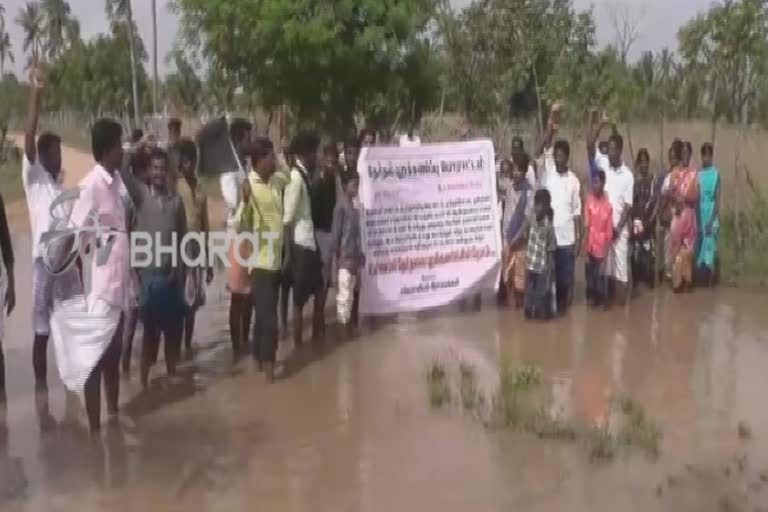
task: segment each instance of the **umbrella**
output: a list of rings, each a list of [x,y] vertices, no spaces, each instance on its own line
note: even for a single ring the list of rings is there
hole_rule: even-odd
[[[199,173],[205,175],[218,175],[238,169],[240,165],[229,136],[229,125],[225,116],[208,121],[199,131],[196,138],[199,154]]]

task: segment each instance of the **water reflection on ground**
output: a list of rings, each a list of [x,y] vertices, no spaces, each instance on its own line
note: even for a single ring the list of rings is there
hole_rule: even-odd
[[[214,291],[197,335],[200,352],[172,385],[159,378],[149,393],[141,394],[134,380],[125,383],[122,424],[105,429],[103,443],[92,443],[85,432],[79,403],[67,401],[60,386],[52,387],[49,404],[34,402],[29,346],[23,337],[8,339],[9,395],[6,429],[0,427],[0,511],[182,510],[361,511],[420,510],[636,511],[659,510],[758,510],[768,502],[768,409],[762,405],[768,384],[768,312],[764,296],[723,290],[676,296],[664,291],[642,293],[627,310],[592,312],[578,304],[567,318],[546,324],[525,323],[518,314],[488,306],[482,313],[456,313],[455,309],[384,324],[353,342],[304,348],[295,354],[289,343],[281,349],[283,378],[270,388],[246,360],[233,367],[225,327],[226,295]],[[489,430],[478,419],[453,408],[433,412],[426,396],[425,371],[435,359],[454,369],[462,362],[475,368],[479,388],[492,395],[503,367],[528,365],[540,367],[551,395],[550,412],[601,427],[611,422],[611,397],[632,396],[664,430],[662,457],[654,463],[638,455],[604,465],[592,464],[579,447],[501,430]],[[10,332],[28,332],[27,318],[17,318]],[[748,427],[751,440],[738,439],[739,422]]]

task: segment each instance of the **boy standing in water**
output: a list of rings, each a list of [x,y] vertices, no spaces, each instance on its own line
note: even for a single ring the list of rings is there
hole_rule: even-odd
[[[596,307],[603,304],[608,309],[607,294],[607,280],[602,274],[602,269],[613,239],[613,212],[611,204],[604,191],[606,177],[604,171],[596,170],[592,187],[586,203],[585,227],[587,231],[586,250],[588,260],[586,267],[587,291],[587,302]]]
[[[283,237],[283,193],[290,180],[287,170],[283,168],[276,172],[276,159],[272,142],[266,138],[259,137],[254,140],[251,150],[251,160],[253,168],[249,175],[248,181],[243,184],[243,201],[238,210],[236,218],[238,231],[257,235],[258,244],[255,264],[250,267],[251,290],[254,309],[254,318],[252,335],[253,351],[253,358],[260,370],[264,370],[267,381],[273,382],[278,344],[278,300],[280,289],[280,269],[282,261]]]
[[[120,195],[121,181],[119,170],[123,164],[122,127],[112,119],[101,119],[94,124],[92,130],[93,155],[97,165],[80,181],[79,194],[70,217],[70,225],[79,231],[80,247],[90,247],[96,251],[88,260],[81,261],[79,282],[84,283],[84,275],[90,275],[90,285],[81,299],[55,302],[51,318],[51,333],[56,349],[58,367],[64,383],[72,392],[84,391],[85,405],[91,432],[96,434],[100,429],[101,397],[102,376],[106,392],[106,402],[109,416],[114,420],[118,414],[119,374],[124,311],[129,280],[130,251],[128,238],[125,207]],[[103,229],[100,239],[95,239],[96,233],[85,229],[99,226]]]
[[[322,336],[325,330],[325,319],[324,310],[331,279],[332,239],[332,228],[334,212],[337,202],[342,194],[338,170],[339,165],[336,144],[331,143],[323,148],[323,158],[319,172],[314,177],[310,193],[311,195],[312,215],[318,249],[322,265],[322,282],[315,296],[313,325],[316,331]]]
[[[316,165],[319,139],[315,133],[306,132],[296,135],[291,146],[295,154],[295,162],[290,174],[290,182],[285,189],[284,198],[284,224],[288,228],[291,239],[289,246],[289,256],[292,281],[294,342],[296,346],[302,345],[303,325],[303,310],[308,300],[316,294],[322,285],[322,265],[319,253],[312,216],[312,202],[310,192],[311,174]],[[319,340],[322,334],[319,325],[314,323],[313,338]]]
[[[554,214],[551,205],[551,197],[549,191],[545,189],[539,189],[534,196],[534,220],[530,229],[526,259],[528,271],[525,304],[525,314],[528,319],[538,319],[543,320],[550,319],[554,316],[552,291],[557,243],[552,221]]]
[[[34,335],[33,344],[33,364],[36,386],[36,391],[45,393],[47,389],[47,350],[49,336],[53,278],[44,268],[40,242],[42,234],[49,229],[51,222],[50,205],[63,192],[61,166],[62,162],[60,136],[46,131],[37,137],[38,119],[44,85],[44,79],[41,69],[34,68],[31,80],[32,89],[25,138],[24,155],[22,169],[22,181],[29,211],[32,243],[33,272],[32,276],[33,324]],[[66,217],[60,209],[57,216]]]
[[[121,174],[136,209],[136,223],[134,231],[150,239],[149,246],[151,253],[149,261],[139,272],[141,282],[140,303],[141,318],[144,326],[144,334],[140,372],[142,386],[147,389],[150,367],[156,363],[161,334],[165,342],[165,361],[168,375],[174,377],[179,356],[183,326],[187,308],[184,302],[184,266],[178,245],[176,254],[160,253],[157,246],[171,247],[174,236],[177,244],[184,238],[187,228],[184,206],[178,195],[174,193],[170,185],[167,153],[158,147],[150,153],[149,186],[136,179],[126,168]]]
[[[210,230],[207,197],[203,185],[199,182],[197,174],[197,149],[194,142],[189,139],[181,139],[176,142],[179,160],[179,176],[176,186],[176,190],[183,204],[186,216],[187,232],[201,235],[201,240],[191,239],[186,246],[186,256],[189,263],[198,262],[199,264],[187,268],[185,286],[185,301],[188,309],[184,324],[184,345],[187,359],[192,356],[192,340],[194,332],[196,314],[198,310],[205,302],[205,284],[210,284],[213,278],[213,269],[209,264],[206,251],[208,235]]]
[[[359,297],[360,272],[364,268],[365,258],[362,248],[362,242],[360,228],[360,209],[357,197],[359,189],[359,178],[357,173],[349,172],[342,177],[344,193],[337,205],[334,213],[332,247],[338,267],[336,300],[338,321],[346,329],[344,334],[349,337],[358,320],[357,315],[357,308]]]

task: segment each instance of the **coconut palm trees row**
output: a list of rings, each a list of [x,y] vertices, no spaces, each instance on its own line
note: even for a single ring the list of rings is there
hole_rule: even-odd
[[[80,24],[71,14],[71,8],[67,0],[30,0],[20,10],[14,21],[24,30],[23,49],[28,58],[27,68],[44,59],[53,60],[59,57],[72,45],[80,40]],[[135,121],[139,123],[140,111],[136,52],[139,35],[134,21],[131,0],[106,0],[106,12],[111,25],[121,24],[128,27],[130,56],[134,113]],[[4,72],[6,63],[14,63],[11,40],[5,25],[5,7],[0,3],[0,77]],[[157,46],[156,1],[152,0],[153,28],[153,65],[154,69],[153,108],[157,111]]]
[[[26,3],[20,10],[14,21],[22,28],[24,34],[23,45],[23,50],[28,56],[27,67],[46,59],[54,59],[61,55],[69,46],[80,40],[80,29],[79,22],[72,16],[70,6],[67,0],[34,0]]]

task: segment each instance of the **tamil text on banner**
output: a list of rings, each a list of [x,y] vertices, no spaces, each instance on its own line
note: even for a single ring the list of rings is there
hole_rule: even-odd
[[[367,261],[363,270],[360,309],[363,314],[378,315],[422,310],[446,305],[478,292],[496,289],[499,281],[502,250],[494,160],[494,149],[491,140],[472,141],[424,145],[412,147],[365,147],[357,165],[361,180],[360,197],[362,207],[363,243]]]

